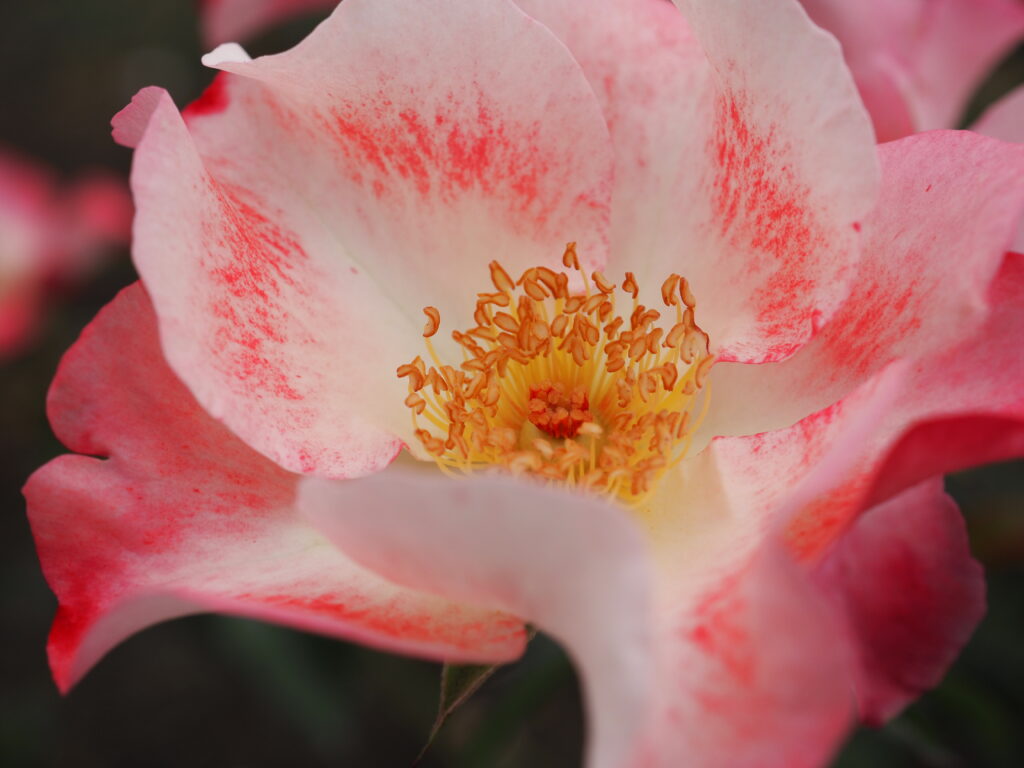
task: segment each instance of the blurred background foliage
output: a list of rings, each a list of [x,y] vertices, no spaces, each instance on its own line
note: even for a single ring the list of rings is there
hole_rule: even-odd
[[[214,616],[181,619],[144,631],[115,650],[65,699],[55,691],[45,661],[45,638],[55,605],[39,571],[19,489],[30,472],[62,451],[45,420],[44,394],[61,355],[98,309],[135,278],[126,252],[122,252],[93,280],[58,297],[36,345],[0,369],[0,765],[102,767],[171,766],[408,766],[415,759],[435,716],[439,666],[256,623]],[[98,166],[127,174],[131,154],[109,139],[109,118],[146,84],[166,86],[181,107],[197,96],[212,75],[199,64],[201,51],[194,6],[187,0],[48,0],[34,4],[5,0],[0,6],[0,144],[49,164],[67,177]],[[886,728],[858,730],[835,761],[835,767],[1019,768],[1024,763],[1024,466],[1017,461],[951,477],[947,485],[967,516],[975,553],[988,569],[990,613],[945,681]],[[522,662],[502,669],[449,721],[421,766],[554,768],[579,765],[583,722],[576,677],[560,648],[540,636]],[[1024,51],[1008,58],[977,96],[966,118],[1024,79]],[[277,29],[247,46],[253,55],[286,49],[312,29],[315,19],[304,19]]]

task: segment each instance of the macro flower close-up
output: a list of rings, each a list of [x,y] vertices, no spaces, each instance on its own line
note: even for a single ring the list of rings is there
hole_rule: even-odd
[[[24,490],[41,568],[59,603],[46,649],[56,686],[67,692],[124,639],[158,622],[207,611],[270,622],[448,665],[503,665],[521,657],[536,630],[562,646],[579,676],[585,718],[585,766],[827,766],[858,722],[881,726],[941,680],[985,613],[985,581],[944,474],[1024,455],[1024,256],[1012,250],[1024,210],[1024,146],[1012,143],[1017,107],[990,134],[932,128],[954,124],[952,115],[919,117],[884,137],[865,71],[912,83],[900,104],[934,108],[913,69],[858,67],[889,59],[853,49],[808,0],[345,0],[295,48],[253,59],[238,42],[221,42],[202,62],[218,72],[203,94],[181,110],[163,87],[144,87],[113,119],[113,140],[132,150],[132,260],[140,278],[98,313],[62,359],[47,397],[49,423],[68,451],[34,472]],[[258,20],[224,16],[205,36],[250,35]],[[979,72],[1020,34],[1024,21],[987,46]]]

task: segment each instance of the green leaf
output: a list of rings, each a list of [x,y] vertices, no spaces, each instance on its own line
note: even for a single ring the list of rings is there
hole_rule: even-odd
[[[412,766],[418,765],[434,741],[444,724],[454,711],[474,694],[494,673],[501,665],[468,665],[444,664],[441,675],[439,704],[436,718],[424,746]],[[530,627],[526,638],[528,643],[535,637],[536,630]]]

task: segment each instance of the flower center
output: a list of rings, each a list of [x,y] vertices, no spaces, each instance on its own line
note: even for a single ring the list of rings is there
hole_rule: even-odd
[[[672,326],[660,326],[661,312],[638,303],[639,285],[631,272],[618,287],[597,271],[588,278],[579,265],[574,242],[567,245],[562,264],[578,273],[583,290],[570,290],[570,274],[538,266],[527,270],[515,282],[497,261],[489,264],[494,291],[479,293],[474,314],[475,327],[451,333],[465,359],[456,367],[441,361],[430,339],[440,328],[439,310],[427,306],[424,336],[432,367],[419,357],[398,368],[398,375],[409,379],[408,405],[417,438],[442,470],[467,472],[493,466],[604,494],[636,507],[644,503],[665,471],[683,459],[709,401],[705,378],[713,363],[707,334],[695,324],[695,303],[686,280],[673,273],[661,285],[662,302],[675,316]],[[632,299],[632,310],[627,316],[616,312],[616,290]],[[701,411],[692,419],[698,399]]]
[[[565,386],[558,382],[545,381],[539,385],[530,387],[529,392],[528,415],[529,421],[539,429],[555,438],[573,438],[577,436],[582,425],[594,421],[589,408],[589,398],[587,390],[582,386],[575,387],[568,393]]]

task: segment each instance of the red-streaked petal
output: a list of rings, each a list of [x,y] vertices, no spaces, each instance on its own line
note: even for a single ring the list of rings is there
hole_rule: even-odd
[[[251,61],[236,47],[224,46],[205,59],[227,70],[181,120],[167,98],[144,93],[116,122],[121,141],[138,141],[132,179],[138,206],[134,259],[157,308],[166,358],[204,406],[255,448],[290,470],[349,477],[381,469],[410,435],[403,384],[393,372],[422,351],[423,305],[440,307],[445,328],[467,326],[474,293],[487,285],[486,262],[497,257],[512,271],[539,263],[557,263],[568,240],[576,240],[587,264],[601,265],[605,258],[611,161],[608,135],[598,106],[578,67],[558,41],[505,0],[487,0],[467,6],[452,0],[425,0],[412,6],[400,0],[348,0],[307,39],[288,53]]]
[[[35,473],[26,487],[30,518],[44,572],[60,603],[48,648],[57,685],[66,690],[117,642],[152,623],[184,614],[215,610],[286,624],[392,650],[451,660],[503,661],[516,656],[523,648],[524,633],[517,619],[466,607],[390,585],[348,560],[295,514],[292,506],[298,478],[259,456],[202,411],[160,356],[152,307],[140,286],[124,291],[88,328],[64,358],[50,394],[49,409],[55,432],[70,449],[108,459],[72,455],[58,458]]]
[[[647,549],[639,531],[623,511],[599,500],[493,474],[454,481],[438,474],[410,473],[394,468],[378,476],[346,483],[307,479],[301,486],[299,506],[318,528],[357,561],[397,583],[459,600],[520,615],[563,642],[581,671],[590,724],[587,765],[593,768],[619,768],[633,752],[646,719],[654,681],[650,606],[652,587]]]
[[[871,208],[877,174],[870,125],[835,43],[811,24],[794,2],[679,2],[687,17],[660,0],[608,0],[597,13],[591,4],[568,1],[522,0],[519,5],[554,31],[574,53],[602,104],[612,135],[616,160],[610,276],[618,280],[625,269],[636,273],[647,292],[643,300],[660,303],[658,288],[669,272],[678,272],[690,279],[699,305],[697,320],[709,333],[716,352],[727,359],[770,360],[785,358],[806,341],[841,301],[858,252],[853,224]]]
[[[661,605],[659,689],[651,736],[636,766],[672,768],[683,764],[697,768],[810,768],[823,765],[837,747],[852,718],[846,643],[842,629],[810,582],[781,549],[768,545],[753,559],[737,565],[714,588],[673,604]]]
[[[678,765],[684,754],[688,765],[814,765],[834,749],[852,714],[846,642],[842,629],[776,537],[793,505],[794,485],[805,497],[832,486],[861,459],[864,442],[891,403],[906,372],[898,366],[864,386],[847,408],[855,417],[809,441],[810,425],[798,425],[771,445],[742,439],[719,440],[668,476],[651,505],[638,519],[650,542],[649,554],[656,574],[652,631],[624,638],[611,636],[644,621],[635,608],[608,598],[605,579],[631,575],[633,566],[607,547],[609,538],[623,548],[637,535],[621,527],[630,517],[597,502],[498,476],[457,482],[427,475],[404,477],[396,471],[351,483],[305,482],[300,504],[343,550],[370,568],[399,583],[514,612],[559,636],[579,663],[591,706],[635,713],[637,696],[649,695],[642,708],[650,716],[631,765]],[[582,639],[564,625],[589,617],[593,599],[615,620],[604,617],[600,637],[619,663],[648,653],[657,675],[649,689],[626,688],[631,706],[623,705],[622,678],[592,669],[592,638]],[[603,753],[605,720],[595,715],[591,759],[601,765],[619,752]],[[836,422],[838,409],[816,416],[826,426]],[[583,516],[584,530],[566,532],[578,512]],[[590,575],[590,558],[597,556],[601,577]],[[621,720],[612,736],[622,745]],[[549,560],[561,557],[552,577]],[[586,642],[581,654],[573,645]]]
[[[154,105],[142,93],[126,111],[152,107],[134,159],[131,182],[137,206],[132,254],[157,310],[161,340],[167,360],[205,408],[249,444],[288,470],[354,477],[386,466],[400,450],[395,403],[405,395],[393,372],[402,357],[411,358],[416,333],[369,279],[351,273],[344,259],[336,259],[312,226],[300,235],[295,221],[309,215],[296,209],[278,210],[246,188],[220,181],[210,173],[171,100],[164,92]],[[379,365],[362,365],[361,360],[377,360]]]
[[[712,443],[722,475],[733,479],[730,496],[744,498],[764,492],[763,504],[785,496],[787,489],[820,460],[823,449],[855,428],[870,427],[861,440],[861,449],[844,469],[822,478],[813,495],[803,495],[787,528],[786,538],[798,557],[811,561],[819,559],[864,510],[936,475],[1024,454],[1024,359],[1019,353],[1019,340],[1024,334],[1024,256],[1008,254],[992,288],[992,313],[987,322],[962,342],[910,364],[904,363],[892,370],[903,371],[897,394],[879,414],[873,397],[864,395],[876,386],[877,378],[838,403],[785,429],[744,438],[723,438]]]
[[[467,291],[479,291],[489,259],[499,259],[513,274],[537,264],[559,265],[566,242],[575,241],[585,265],[603,267],[607,256],[613,157],[604,117],[585,76],[559,40],[507,0],[485,0],[467,5],[459,0],[347,0],[300,45],[282,54],[250,60],[236,47],[227,46],[204,57],[204,62],[229,72],[211,109],[187,114],[189,125],[204,156],[210,157],[236,183],[274,197],[282,180],[292,183],[321,217],[338,241],[419,323],[424,302],[435,306],[458,327],[467,324],[474,308],[466,302]],[[272,176],[251,165],[268,157],[275,159]]]
[[[658,765],[727,765],[809,765],[831,752],[851,716],[842,635],[808,582],[781,551],[725,548],[719,572],[694,574],[690,584],[651,583],[649,553],[628,514],[601,501],[495,475],[456,480],[390,469],[384,474],[351,483],[305,480],[299,504],[319,528],[355,559],[395,582],[520,615],[562,641],[580,669],[589,715],[587,766]]]
[[[211,46],[230,41],[240,41],[259,34],[274,25],[303,14],[332,9],[338,4],[338,0],[199,0],[201,20],[204,40]]]
[[[1024,356],[1020,352],[1020,339],[1024,337],[1024,255],[1008,253],[990,292],[991,316],[974,335],[929,357],[916,367],[902,398],[897,402],[876,447],[878,461],[868,502],[879,503],[934,475],[1024,455]]]
[[[861,718],[876,725],[888,720],[919,694],[937,685],[980,621],[985,609],[983,569],[971,556],[963,519],[955,503],[943,492],[941,479],[937,478],[910,489],[863,514],[822,563],[816,578],[846,617],[854,643],[857,663],[856,686]]]
[[[694,185],[677,198],[674,214],[695,224],[696,234],[676,244],[674,263],[689,272],[687,261],[694,260],[692,283],[698,303],[698,321],[708,329],[721,360],[774,361],[792,354],[820,328],[845,298],[860,252],[855,224],[870,210],[877,192],[877,163],[870,124],[834,39],[815,28],[796,2],[678,1],[713,70],[712,100],[706,102],[700,119],[711,129],[691,134],[690,152],[706,161],[693,176]]]
[[[896,397],[907,370],[895,365],[856,392],[856,399],[814,416],[789,429],[754,438],[719,439],[668,476],[644,522],[653,542],[660,575],[658,611],[662,637],[658,717],[649,757],[652,765],[674,766],[673,758],[685,753],[688,765],[810,766],[823,764],[851,721],[849,650],[844,628],[792,560],[793,549],[778,538],[793,511],[846,477],[862,458],[865,440]]]
[[[932,132],[880,146],[884,186],[876,209],[864,224],[865,256],[849,300],[815,339],[790,359],[774,365],[718,364],[712,372],[713,408],[703,429],[709,434],[752,434],[784,426],[834,402],[896,358],[922,359],[970,339],[990,311],[989,288],[1024,211],[1024,147],[1006,145],[968,132]]]

